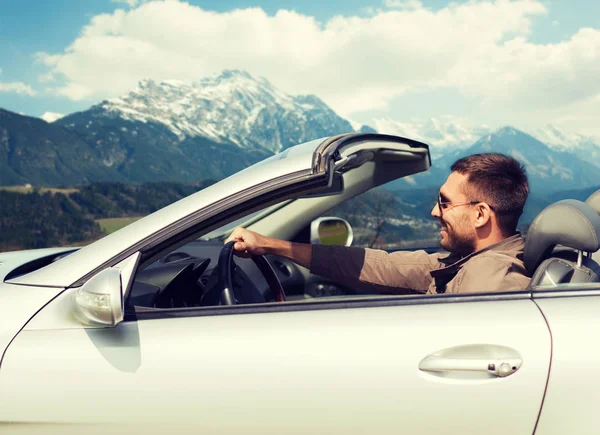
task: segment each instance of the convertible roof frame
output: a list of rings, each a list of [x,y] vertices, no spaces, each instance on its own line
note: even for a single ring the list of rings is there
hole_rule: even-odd
[[[154,256],[167,245],[171,246],[198,236],[205,230],[209,231],[241,211],[237,207],[241,205],[243,210],[256,210],[259,205],[270,205],[289,198],[298,193],[327,186],[335,169],[336,159],[340,159],[340,150],[348,146],[365,142],[383,142],[401,144],[420,149],[419,154],[426,153],[426,168],[430,166],[429,147],[425,144],[401,137],[373,134],[344,134],[323,140],[310,142],[286,150],[281,157],[276,156],[231,176],[249,186],[237,192],[232,184],[227,185],[225,180],[189,196],[79,250],[59,261],[27,274],[16,277],[8,282],[19,285],[62,287],[78,287],[94,275],[107,267],[111,267],[138,251],[145,253],[143,261]],[[267,178],[273,171],[281,173],[274,178]],[[312,164],[303,163],[307,157],[311,158]],[[272,171],[265,171],[263,165],[269,165]],[[165,225],[160,226],[165,218],[171,221]]]

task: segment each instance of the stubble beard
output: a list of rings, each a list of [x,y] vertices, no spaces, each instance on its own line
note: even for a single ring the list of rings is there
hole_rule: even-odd
[[[447,251],[453,253],[461,255],[469,255],[475,251],[475,238],[459,234],[445,222],[441,221],[440,222],[446,234],[440,241],[440,246]]]

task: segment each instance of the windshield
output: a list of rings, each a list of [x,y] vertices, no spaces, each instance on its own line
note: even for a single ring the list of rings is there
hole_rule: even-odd
[[[255,222],[268,215],[292,201],[285,201],[285,202],[276,204],[272,206],[257,211],[239,218],[200,237],[199,240],[209,241],[214,240],[224,240],[236,227],[240,226],[244,227],[250,225]]]

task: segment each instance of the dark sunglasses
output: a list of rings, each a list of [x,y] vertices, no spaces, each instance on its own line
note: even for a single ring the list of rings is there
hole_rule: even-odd
[[[474,205],[483,202],[483,201],[458,202],[446,201],[442,201],[441,194],[442,193],[438,193],[437,202],[439,208],[441,212],[450,208],[450,206],[455,206],[453,207],[464,205]],[[488,204],[489,208],[493,210],[493,207]]]

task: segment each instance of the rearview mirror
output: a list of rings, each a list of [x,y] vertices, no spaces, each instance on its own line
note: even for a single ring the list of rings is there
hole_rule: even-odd
[[[124,309],[123,304],[123,295],[120,269],[110,268],[102,271],[87,281],[75,294],[75,311],[76,316],[84,325],[93,326],[115,326],[123,320]]]
[[[311,223],[310,233],[311,243],[316,244],[350,246],[353,240],[353,231],[350,225],[346,220],[336,217],[322,217],[315,220]]]

